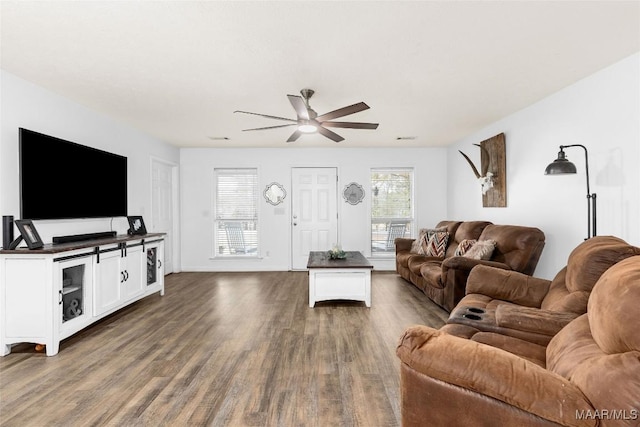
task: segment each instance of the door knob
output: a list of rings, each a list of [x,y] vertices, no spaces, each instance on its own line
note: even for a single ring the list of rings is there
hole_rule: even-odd
[[[296,226],[297,226],[297,222],[294,222],[293,225]]]

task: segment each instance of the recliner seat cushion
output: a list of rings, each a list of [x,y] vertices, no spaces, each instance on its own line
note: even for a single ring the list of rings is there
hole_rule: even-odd
[[[612,236],[596,236],[577,246],[569,256],[566,271],[560,271],[553,280],[548,293],[542,302],[541,308],[554,311],[568,311],[583,314],[586,310],[586,304],[592,289],[603,273],[613,265],[627,258],[640,254],[640,249],[630,245],[623,240]]]

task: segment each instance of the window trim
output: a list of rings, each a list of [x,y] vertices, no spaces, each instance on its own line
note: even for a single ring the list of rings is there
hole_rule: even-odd
[[[416,224],[416,200],[415,196],[416,192],[416,168],[413,166],[401,166],[397,167],[379,166],[379,167],[369,167],[369,183],[371,190],[371,194],[369,210],[369,234],[368,238],[369,244],[369,248],[372,258],[381,259],[391,259],[395,257],[395,251],[373,251],[374,242],[372,232],[373,224],[381,221],[390,222],[394,220],[406,220],[410,223],[407,230],[410,235],[414,235]],[[410,216],[405,218],[391,217],[387,217],[373,218],[373,201],[374,195],[372,177],[374,173],[394,172],[405,171],[410,173],[411,178],[410,183],[411,187],[410,192],[411,203],[410,210]]]
[[[210,259],[223,260],[251,260],[260,259],[260,190],[260,172],[258,167],[246,166],[240,167],[213,167],[213,182],[211,194],[212,196],[212,219],[211,226],[213,234],[211,241],[211,254]],[[218,177],[220,171],[253,171],[256,179],[254,204],[255,210],[255,218],[230,218],[224,219],[218,218],[217,210],[218,186]],[[218,229],[218,221],[255,221],[256,233],[256,249],[255,253],[247,254],[219,254],[217,249],[220,233]]]

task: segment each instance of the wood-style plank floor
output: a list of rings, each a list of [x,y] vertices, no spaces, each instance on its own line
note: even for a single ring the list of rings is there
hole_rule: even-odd
[[[323,302],[308,308],[308,278],[306,272],[262,272],[258,273],[182,273],[166,276],[166,296],[153,295],[122,310],[62,342],[58,356],[50,357],[35,352],[32,343],[15,346],[11,354],[0,359],[0,425],[7,426],[400,426],[399,361],[395,355],[396,343],[406,327],[415,323],[441,327],[448,314],[427,299],[425,295],[394,273],[376,272],[372,275],[372,307],[368,309],[360,302]]]

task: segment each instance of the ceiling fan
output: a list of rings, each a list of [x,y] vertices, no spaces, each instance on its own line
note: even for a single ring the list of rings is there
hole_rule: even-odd
[[[233,113],[241,113],[255,115],[268,118],[290,122],[286,124],[266,127],[247,129],[243,131],[250,131],[272,129],[293,126],[298,127],[286,142],[294,142],[304,133],[313,133],[317,132],[337,143],[345,139],[326,127],[342,128],[365,129],[377,129],[378,123],[345,122],[341,121],[332,121],[332,119],[338,118],[359,112],[371,108],[363,102],[344,107],[321,115],[319,115],[309,106],[309,100],[315,92],[311,89],[302,89],[300,92],[302,96],[292,95],[287,96],[297,115],[297,119],[293,119],[238,110]]]

